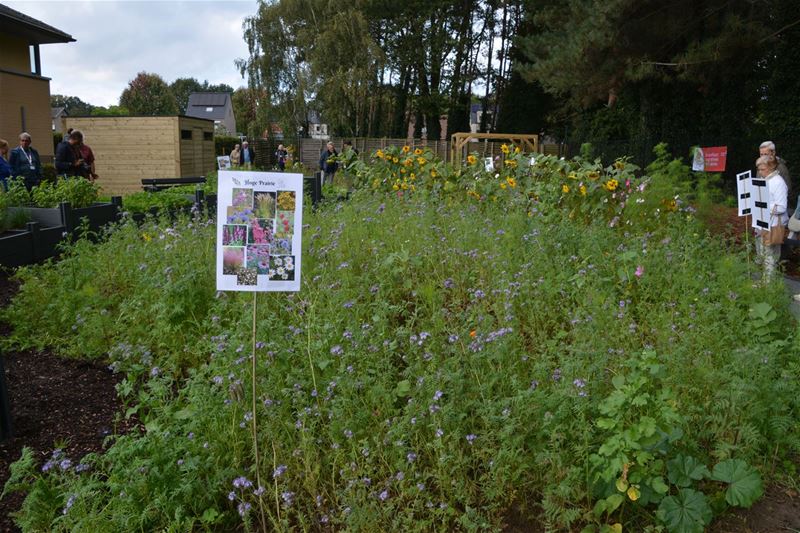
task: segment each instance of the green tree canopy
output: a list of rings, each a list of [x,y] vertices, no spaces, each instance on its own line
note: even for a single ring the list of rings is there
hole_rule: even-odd
[[[90,115],[95,106],[83,101],[79,98],[74,96],[68,96],[55,94],[50,96],[50,107],[64,107],[69,116],[83,116]]]
[[[140,72],[129,84],[120,97],[120,107],[126,107],[133,115],[174,115],[178,113],[178,107],[176,99],[166,82],[159,75],[144,72]]]

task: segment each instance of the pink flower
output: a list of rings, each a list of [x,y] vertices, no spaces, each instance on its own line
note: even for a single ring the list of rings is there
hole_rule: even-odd
[[[638,265],[636,270],[635,272],[635,276],[639,278],[644,274],[644,268],[642,265]]]

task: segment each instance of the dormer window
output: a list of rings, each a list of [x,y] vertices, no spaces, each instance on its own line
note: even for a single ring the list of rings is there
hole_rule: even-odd
[[[205,108],[206,112],[213,112],[213,107],[207,107]]]

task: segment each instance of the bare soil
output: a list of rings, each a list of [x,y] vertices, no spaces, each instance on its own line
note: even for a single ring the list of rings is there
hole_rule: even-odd
[[[105,439],[112,435],[125,432],[136,423],[130,420],[114,424],[121,407],[114,388],[119,379],[108,370],[103,362],[64,359],[49,351],[10,351],[4,354],[5,377],[8,387],[13,436],[0,442],[0,488],[4,485],[10,475],[9,466],[19,458],[23,447],[30,447],[44,463],[56,447],[61,447],[75,465],[86,453],[102,451]],[[20,493],[0,499],[0,533],[20,531],[14,524],[11,514],[20,508],[23,498]],[[16,284],[0,273],[0,307],[5,307],[17,289]],[[0,335],[6,336],[11,331],[7,324],[0,324]]]

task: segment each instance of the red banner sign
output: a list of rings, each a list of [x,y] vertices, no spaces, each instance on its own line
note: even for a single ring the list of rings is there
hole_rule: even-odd
[[[725,172],[727,153],[727,146],[720,146],[718,147],[709,147],[697,148],[694,155],[692,168],[694,171],[717,172]]]

